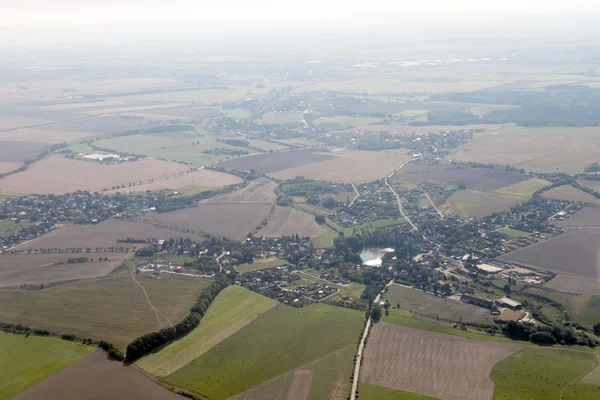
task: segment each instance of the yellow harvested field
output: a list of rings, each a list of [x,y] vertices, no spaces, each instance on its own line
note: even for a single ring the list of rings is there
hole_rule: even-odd
[[[217,188],[233,184],[243,183],[242,179],[235,175],[206,169],[202,169],[197,171],[189,173],[169,179],[164,179],[157,181],[122,189],[112,190],[108,192],[139,192],[149,190],[178,189],[188,187]]]
[[[260,230],[260,234],[269,237],[291,236],[297,234],[301,236],[315,237],[327,233],[325,229],[316,223],[314,216],[294,209],[290,207],[276,207],[275,211],[269,219],[268,223],[264,228]]]
[[[277,179],[290,179],[300,176],[310,179],[340,183],[360,183],[369,182],[386,177],[409,158],[406,150],[402,149],[381,152],[350,150],[343,149],[339,151],[333,150],[325,154],[336,157],[337,158],[280,171],[270,174]]]
[[[91,132],[63,131],[56,130],[36,129],[25,128],[16,130],[4,132],[0,132],[0,140],[24,141],[29,142],[39,142],[55,144],[56,143],[71,142],[90,137],[95,137],[99,135]]]
[[[38,162],[31,165],[26,171],[8,176],[0,180],[0,193],[21,193],[25,194],[32,193],[67,193],[79,190],[99,191],[103,189],[110,189],[116,185],[127,185],[131,183],[147,182],[152,179],[156,180],[178,174],[187,171],[189,167],[181,164],[150,159],[145,159],[133,162],[128,162],[111,165],[90,161],[84,161],[66,158],[60,155],[51,155]]]
[[[600,127],[558,127],[530,128],[509,126],[501,129],[488,131],[474,135],[473,140],[457,148],[453,157],[456,161],[506,164],[529,171],[544,173],[560,172],[573,173],[581,173],[586,166],[598,160],[598,154],[597,150],[600,146]]]

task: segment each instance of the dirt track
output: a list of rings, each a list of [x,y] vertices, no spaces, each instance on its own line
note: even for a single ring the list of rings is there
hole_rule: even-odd
[[[276,199],[274,191],[277,185],[272,181],[264,178],[251,181],[245,188],[236,191],[211,198],[204,201],[201,203],[274,203]]]
[[[125,367],[122,363],[108,360],[105,353],[99,350],[33,386],[16,396],[12,400],[70,400],[74,399],[81,400],[181,400],[185,398],[169,391],[149,379],[134,367]]]
[[[492,400],[494,385],[489,376],[493,367],[497,362],[521,349],[521,345],[510,343],[484,341],[422,331],[384,323],[379,323],[374,326],[366,349],[361,377],[364,382],[368,383],[430,396],[443,400]]]

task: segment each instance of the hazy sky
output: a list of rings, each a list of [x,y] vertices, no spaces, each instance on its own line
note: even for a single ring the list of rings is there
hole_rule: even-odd
[[[600,13],[600,1],[594,0],[503,0],[499,1],[479,0],[340,0],[131,0],[0,0],[0,25],[7,26],[102,22],[143,22],[160,21],[164,22],[197,21],[213,24],[231,24],[265,22],[294,23],[369,23],[421,23],[447,21],[450,17],[455,21],[465,22],[485,19],[573,14]]]

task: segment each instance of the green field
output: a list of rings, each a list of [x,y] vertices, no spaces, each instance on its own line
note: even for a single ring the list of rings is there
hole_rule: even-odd
[[[15,232],[21,229],[30,225],[32,224],[28,221],[21,221],[17,223],[13,221],[9,220],[2,220],[4,221],[0,221],[0,237],[4,235],[9,232]],[[1,197],[0,201],[2,201]]]
[[[388,218],[357,225],[349,228],[341,228],[339,231],[344,233],[344,235],[351,235],[355,232],[365,232],[372,231],[376,229],[401,224],[405,222],[401,219],[392,218]],[[333,246],[334,239],[340,234],[336,231],[331,231],[317,237],[312,240],[313,244],[316,248],[329,248]],[[332,223],[334,221],[328,221],[328,223]]]
[[[369,384],[361,382],[359,388],[360,399],[365,400],[435,400],[434,398],[427,396],[407,392]]]
[[[276,258],[268,258],[264,259],[255,260],[252,264],[241,264],[235,267],[235,270],[240,273],[244,273],[254,271],[262,270],[277,267],[288,263],[284,260]]]
[[[164,377],[183,367],[205,353],[217,344],[242,328],[266,311],[275,306],[277,302],[238,286],[230,286],[222,291],[213,302],[198,327],[181,339],[170,344],[158,352],[145,357],[135,364],[154,376]]]
[[[485,192],[468,189],[454,192],[447,200],[447,204],[452,208],[452,210],[462,218],[480,218],[495,212],[500,212],[505,211],[516,205],[526,200],[526,198],[503,194],[495,192]]]
[[[600,323],[600,296],[593,296],[586,304],[576,317],[575,320],[583,325],[587,327],[592,328],[595,324]]]
[[[250,324],[225,340],[197,359],[166,378],[167,383],[207,396],[213,400],[224,399],[244,391],[286,372],[348,346],[355,345],[360,334],[365,313],[327,305],[321,303],[301,308],[294,308],[280,304],[265,313]]]
[[[89,347],[55,338],[16,335],[0,332],[0,400],[6,400],[63,368],[69,365],[95,350],[93,347]]]
[[[525,198],[524,201],[531,197],[535,191],[544,187],[551,183],[543,179],[533,178],[528,180],[515,184],[499,189],[494,192],[498,193],[513,196]]]
[[[351,375],[353,367],[353,358],[356,352],[356,346],[350,345],[338,351],[329,354],[317,360],[293,370],[280,375],[275,378],[231,398],[231,400],[287,400],[295,377],[300,374],[310,374],[312,377],[307,399],[345,400],[351,383],[348,379]]]
[[[243,109],[232,109],[228,110],[225,110],[225,116],[229,118],[240,119],[247,119],[251,117],[252,113],[247,110]]]
[[[203,289],[208,284],[208,280],[162,273],[159,278],[148,278],[149,273],[141,273],[136,276],[137,281],[144,287],[153,305],[158,310],[156,314],[149,304],[142,289],[133,279],[131,273],[133,267],[132,263],[127,263],[107,277],[67,283],[38,290],[0,290],[0,321],[11,323],[19,323],[57,333],[73,333],[80,337],[89,337],[95,340],[106,340],[112,342],[116,347],[123,348],[132,340],[148,332],[177,323],[185,316]]]
[[[506,227],[504,228],[498,229],[497,232],[504,234],[510,237],[521,237],[529,235],[531,233],[527,232]]]
[[[600,389],[596,386],[585,383],[580,384],[583,390],[578,391],[574,385],[597,366],[596,354],[584,352],[528,346],[520,352],[498,363],[492,371],[491,376],[496,385],[494,396],[494,400],[506,399],[517,400],[541,400],[552,399],[575,400],[592,400],[600,397]],[[590,390],[590,385],[596,390]]]

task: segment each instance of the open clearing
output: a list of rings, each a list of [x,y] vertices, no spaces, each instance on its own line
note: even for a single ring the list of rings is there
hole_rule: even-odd
[[[521,351],[503,360],[496,365],[491,373],[491,378],[496,385],[493,400],[539,400],[552,399],[575,400],[590,400],[597,399],[600,391],[597,385],[592,386],[593,390],[577,390],[578,381],[595,368],[596,364],[596,354],[590,353],[531,346],[527,346]]]
[[[213,197],[202,201],[202,203],[275,203],[276,197],[274,190],[278,185],[274,182],[265,178],[250,181],[246,187],[233,192]]]
[[[584,207],[568,218],[564,220],[557,223],[561,227],[567,229],[600,229],[600,208],[590,207]]]
[[[336,351],[351,345],[355,346],[364,320],[364,314],[358,311],[321,304],[316,304],[300,308],[294,308],[279,304],[251,323],[210,350],[197,359],[166,378],[166,382],[185,389],[208,396],[215,400],[224,399],[245,391],[263,382]]]
[[[589,300],[580,311],[579,313],[575,314],[576,316],[575,320],[585,326],[592,329],[595,324],[600,323],[600,296],[592,296]]]
[[[127,265],[118,269],[107,277],[67,283],[38,290],[26,290],[0,289],[0,322],[18,323],[58,333],[73,333],[80,337],[90,337],[96,340],[106,340],[113,343],[116,347],[123,348],[134,339],[148,332],[163,328],[180,321],[188,312],[202,290],[208,284],[208,280],[165,273],[158,278],[150,278],[143,274],[135,275],[136,279],[145,289],[153,305],[158,311],[153,310],[139,285],[132,278],[132,267]]]
[[[31,165],[26,171],[11,175],[0,180],[0,192],[15,193],[59,194],[73,192],[80,190],[99,191],[103,189],[109,189],[116,185],[125,185],[164,178],[179,174],[189,169],[186,165],[150,159],[145,159],[137,161],[109,165],[91,161],[84,161],[71,159],[58,155],[51,155],[38,162]]]
[[[55,254],[29,255],[24,254],[10,255],[0,255],[0,287],[15,286],[26,284],[38,284],[80,279],[102,277],[107,275],[120,265],[124,260],[134,254],[120,253],[108,253]],[[88,257],[91,261],[83,263],[66,263],[72,257]],[[108,258],[108,261],[98,261],[98,257]]]
[[[298,234],[303,237],[315,237],[328,232],[315,222],[314,216],[294,209],[290,207],[276,207],[275,211],[264,228],[260,230],[261,234],[267,237],[292,236],[290,235]]]
[[[132,366],[127,367],[119,362],[108,360],[105,353],[99,350],[93,353],[16,396],[13,400],[36,400],[41,399],[64,400],[72,399],[85,400],[103,400],[116,399],[139,400],[183,400],[184,398],[158,385]]]
[[[124,239],[128,238],[141,239],[166,239],[183,237],[193,239],[198,239],[198,236],[157,227],[149,224],[110,219],[95,225],[66,225],[50,232],[20,246],[18,250],[39,249],[70,248],[81,248],[85,250],[88,247],[93,249],[98,248],[108,249],[112,247],[117,248],[123,247],[125,248],[140,247],[140,244],[122,243],[117,243],[117,239]]]
[[[360,394],[360,399],[367,400],[437,400],[431,397],[388,388],[381,386],[372,385],[361,382],[359,386]]]
[[[219,188],[229,185],[243,183],[242,179],[235,175],[207,169],[201,169],[201,170],[176,177],[120,189],[117,189],[110,192],[137,192],[149,190],[163,190],[168,189],[172,190],[189,187],[212,188]]]
[[[249,233],[255,230],[270,212],[271,204],[265,203],[204,203],[192,208],[188,208],[160,214],[144,216],[143,221],[168,227],[172,229],[192,230],[196,232],[202,232],[220,236],[225,236],[237,240],[241,240]]]
[[[424,164],[408,164],[394,174],[391,180],[395,182],[408,183],[434,182],[456,186],[461,183],[465,184],[467,188],[480,191],[492,191],[524,181],[530,179],[530,175],[520,174],[517,172],[496,170],[487,168],[478,168],[459,166],[451,164],[444,164],[443,163],[430,165]]]
[[[324,149],[312,148],[305,149],[279,152],[241,157],[227,160],[218,164],[218,168],[232,169],[249,170],[253,169],[259,172],[266,173],[271,173],[301,166],[333,159],[334,155],[330,155],[326,153],[318,153]]]
[[[462,303],[462,302],[435,296],[431,294],[418,290],[399,285],[392,285],[383,297],[388,300],[393,307],[400,303],[400,308],[425,315],[431,318],[439,318],[452,321],[459,321],[461,316],[465,322],[478,323],[491,323],[491,315],[489,310],[474,305]]]
[[[371,384],[402,390],[434,397],[443,400],[478,400],[491,399],[494,389],[494,385],[489,376],[493,366],[499,361],[522,348],[519,344],[482,341],[416,330],[381,322],[373,327],[365,352],[361,377],[364,382]]]
[[[547,191],[542,194],[545,198],[557,199],[575,202],[588,203],[600,205],[600,199],[599,199],[592,195],[576,188],[570,185],[563,185],[565,186],[560,186]]]
[[[340,183],[360,183],[369,182],[386,177],[409,158],[406,153],[406,150],[401,149],[393,151],[384,151],[378,152],[368,151],[348,150],[344,149],[339,151],[329,152],[337,157],[327,161],[317,162],[299,167],[295,168],[286,169],[270,174],[277,179],[290,179],[300,176],[310,179]]]
[[[588,230],[590,231],[573,231],[514,251],[500,256],[499,259],[505,262],[511,262],[536,269],[581,276],[596,279],[600,278],[600,267],[598,253],[600,246],[600,231]]]
[[[596,149],[600,146],[600,127],[553,127],[531,128],[510,126],[475,134],[473,140],[457,148],[453,158],[457,161],[492,163],[504,165],[508,164],[517,168],[523,168],[528,171],[551,173],[556,172],[579,173],[583,171],[586,166],[596,161],[598,156]]]
[[[7,400],[29,387],[73,363],[94,350],[93,348],[55,338],[32,336],[28,337],[0,332],[0,400]]]
[[[231,400],[299,400],[312,399],[345,400],[350,389],[350,383],[348,379],[352,372],[352,361],[356,351],[355,346],[351,345],[327,355],[317,360],[291,371],[287,372],[229,399]]]
[[[260,259],[254,260],[253,264],[242,264],[235,267],[235,270],[240,273],[244,273],[272,268],[286,264],[286,261],[273,257],[271,258]]]
[[[163,377],[171,374],[194,360],[253,321],[260,315],[275,306],[277,302],[238,286],[230,286],[222,291],[213,302],[197,328],[187,335],[163,348],[159,351],[149,355],[138,361],[136,365],[153,375]]]

